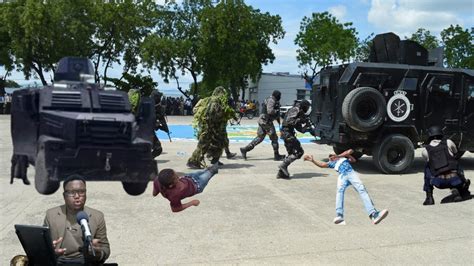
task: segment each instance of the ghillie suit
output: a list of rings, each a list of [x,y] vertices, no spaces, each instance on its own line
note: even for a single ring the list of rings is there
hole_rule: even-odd
[[[229,106],[227,93],[223,87],[219,85],[213,92],[211,96],[200,100],[194,108],[194,115],[193,126],[195,130],[195,134],[198,139],[198,146],[189,159],[187,165],[191,168],[201,168],[205,167],[204,157],[206,156],[211,159],[212,164],[217,163],[225,148],[227,139],[226,128],[227,121],[234,116],[234,110]]]

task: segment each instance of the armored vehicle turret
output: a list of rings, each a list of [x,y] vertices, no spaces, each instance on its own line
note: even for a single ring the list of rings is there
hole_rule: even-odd
[[[377,35],[374,39],[369,62],[358,62],[328,67],[321,70],[313,88],[312,109],[311,118],[315,126],[316,133],[320,138],[319,143],[331,145],[337,153],[349,148],[355,149],[355,156],[372,155],[374,163],[381,172],[389,174],[403,173],[410,168],[414,159],[414,150],[423,146],[428,137],[427,132],[428,128],[434,125],[442,126],[445,135],[453,140],[460,151],[459,157],[466,151],[474,152],[474,69],[451,69],[442,67],[442,57],[438,54],[436,58],[430,57],[428,52],[418,43],[406,40],[402,41],[393,33]]]
[[[132,113],[127,93],[121,91],[103,90],[99,84],[91,83],[87,81],[94,73],[92,64],[87,58],[67,57],[60,60],[56,70],[53,84],[39,89],[26,89],[14,91],[12,103],[11,129],[14,155],[27,157],[28,163],[35,166],[35,187],[40,194],[53,194],[59,187],[60,182],[72,174],[81,174],[89,181],[121,181],[125,191],[131,195],[139,195],[145,191],[148,183],[157,173],[157,165],[151,154],[155,117],[153,100],[147,97],[141,99],[137,116]]]

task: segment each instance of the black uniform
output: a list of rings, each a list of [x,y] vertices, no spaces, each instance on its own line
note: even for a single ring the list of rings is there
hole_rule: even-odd
[[[157,130],[161,130],[169,134],[169,129],[165,118],[165,114],[163,106],[161,104],[161,99],[162,95],[159,91],[155,91],[151,94],[155,102],[155,114],[156,118],[154,130],[157,131]],[[160,141],[156,135],[155,133],[154,135],[152,153],[153,158],[157,157],[158,156],[162,153],[162,146]]]
[[[269,135],[274,152],[274,160],[280,160],[284,158],[284,156],[279,154],[279,148],[278,139],[273,122],[275,119],[279,123],[280,119],[279,114],[280,105],[279,101],[281,97],[281,93],[276,89],[272,94],[272,96],[266,99],[264,103],[264,108],[262,105],[262,113],[260,116],[258,121],[259,127],[257,131],[257,135],[246,147],[240,148],[241,153],[243,158],[247,160],[246,154],[250,151],[256,146],[263,141],[266,135]]]
[[[433,194],[433,186],[441,189],[450,188],[452,192],[451,199],[454,201],[459,201],[470,198],[470,194],[469,190],[470,180],[465,178],[463,172],[460,168],[457,159],[453,156],[457,151],[454,143],[443,137],[440,127],[431,127],[429,130],[430,142],[423,154],[427,159],[428,161],[425,167],[424,178],[424,190],[426,193],[426,198],[423,205],[430,205],[434,204]]]
[[[283,121],[282,126],[281,133],[281,137],[284,141],[285,145],[288,155],[284,160],[279,166],[279,170],[277,178],[289,178],[290,175],[287,168],[293,161],[302,157],[304,153],[304,151],[299,141],[296,137],[296,130],[302,133],[311,132],[309,133],[314,134],[314,130],[312,130],[312,125],[306,113],[308,110],[310,105],[308,101],[304,100],[302,102],[298,103],[293,107],[289,109]]]

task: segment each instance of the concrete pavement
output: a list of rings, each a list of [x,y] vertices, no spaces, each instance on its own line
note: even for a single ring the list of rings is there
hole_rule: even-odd
[[[451,264],[474,265],[474,199],[459,203],[439,204],[441,199],[450,191],[436,190],[434,194],[436,204],[432,206],[421,206],[424,199],[421,150],[416,150],[416,160],[410,173],[402,175],[382,175],[376,171],[371,158],[364,156],[354,167],[360,174],[377,208],[390,210],[389,216],[380,225],[372,225],[356,192],[350,188],[345,194],[346,225],[333,225],[337,173],[330,169],[320,169],[299,159],[290,166],[291,180],[275,179],[278,163],[272,160],[273,152],[270,144],[262,143],[249,153],[247,162],[239,157],[233,160],[222,159],[224,165],[202,193],[193,197],[201,201],[200,206],[190,208],[180,213],[171,213],[168,201],[160,196],[153,199],[151,182],[144,194],[134,197],[127,195],[123,190],[120,182],[89,182],[87,205],[105,212],[109,240],[111,244],[111,255],[108,261],[124,265],[193,264],[338,264],[355,265],[382,264]],[[0,187],[1,220],[0,225],[0,265],[6,265],[14,255],[24,253],[14,231],[14,224],[42,224],[45,210],[64,203],[60,191],[47,197],[37,193],[33,184],[25,187],[19,179],[13,185],[9,184],[10,159],[12,151],[9,116],[0,116],[0,165],[2,181]],[[157,158],[160,169],[171,168],[185,172],[189,171],[185,166],[186,161],[196,146],[195,142],[169,142],[163,138],[164,153]],[[318,159],[325,158],[332,148],[308,143],[303,148]],[[461,161],[467,177],[474,179],[474,154],[467,152]],[[169,117],[169,124],[190,124],[192,117]],[[237,153],[244,143],[231,143],[231,150]],[[248,120],[244,117],[243,124],[255,124],[257,119]],[[28,175],[33,182],[34,167],[30,167]]]

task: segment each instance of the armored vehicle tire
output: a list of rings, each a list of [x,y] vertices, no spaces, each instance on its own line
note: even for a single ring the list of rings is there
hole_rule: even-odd
[[[348,149],[348,148],[343,147],[339,146],[333,146],[333,150],[336,154],[340,154],[341,153]],[[359,159],[360,158],[363,156],[363,153],[358,151],[354,151],[352,155],[355,159]]]
[[[148,182],[122,182],[122,185],[124,189],[129,195],[136,196],[141,194],[145,192],[146,188],[147,188]]]
[[[355,130],[362,132],[367,132],[377,129],[383,122],[386,115],[386,104],[384,96],[376,89],[369,87],[361,87],[350,91],[344,99],[342,106],[342,115],[348,126]]]
[[[37,157],[35,163],[35,187],[37,191],[41,194],[45,195],[49,195],[52,194],[57,191],[60,185],[60,181],[56,181],[50,180],[49,175],[46,168],[44,151],[40,150],[37,155]]]
[[[386,174],[398,174],[404,172],[410,168],[414,160],[414,146],[410,139],[403,135],[399,134],[393,134],[384,137],[381,142],[377,143],[374,148],[373,155],[373,159],[375,164],[379,170]]]

